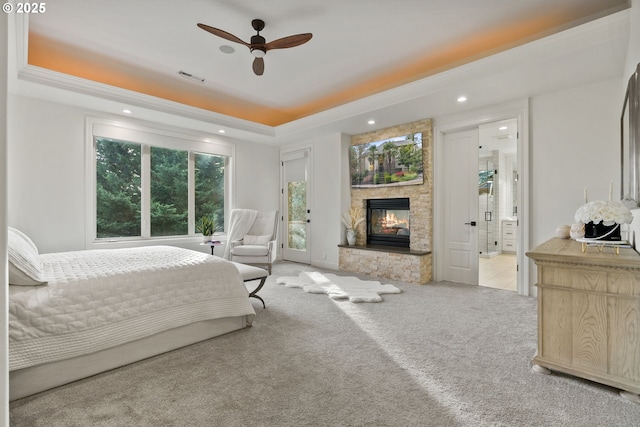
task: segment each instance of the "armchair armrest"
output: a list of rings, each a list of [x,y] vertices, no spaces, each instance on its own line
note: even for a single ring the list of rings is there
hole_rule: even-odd
[[[277,253],[277,245],[276,247],[277,241],[275,240],[271,240],[268,244],[269,249],[268,252],[268,257],[270,262],[271,262],[275,261]]]

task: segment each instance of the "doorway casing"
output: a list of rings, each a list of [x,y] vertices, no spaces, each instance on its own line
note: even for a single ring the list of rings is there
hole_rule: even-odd
[[[444,184],[444,175],[442,167],[444,159],[444,151],[443,146],[445,133],[473,129],[482,124],[509,119],[517,119],[519,133],[517,167],[519,175],[517,187],[518,201],[518,236],[517,260],[519,268],[517,273],[518,293],[527,296],[532,294],[529,279],[530,261],[524,257],[524,252],[529,246],[529,203],[529,99],[525,98],[515,101],[434,119],[434,229],[433,274],[434,280],[443,280],[444,264],[444,249],[443,226],[446,215],[443,192]]]

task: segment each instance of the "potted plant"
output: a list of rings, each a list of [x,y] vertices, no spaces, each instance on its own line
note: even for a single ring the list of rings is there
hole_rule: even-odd
[[[208,216],[203,216],[198,224],[196,224],[196,231],[202,233],[204,242],[208,242],[212,240],[212,237],[215,230],[215,224],[214,220],[207,217]]]

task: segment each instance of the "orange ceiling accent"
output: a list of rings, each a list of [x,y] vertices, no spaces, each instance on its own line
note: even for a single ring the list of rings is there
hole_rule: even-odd
[[[276,126],[301,118],[386,90],[393,88],[514,47],[548,35],[570,22],[575,22],[577,16],[569,16],[556,10],[524,21],[513,22],[434,51],[409,63],[403,63],[402,67],[382,75],[374,75],[361,83],[300,105],[292,106],[285,109],[276,109],[234,97],[224,93],[203,90],[199,85],[170,76],[156,73],[88,51],[60,43],[31,31],[29,37],[28,62],[32,65],[188,105],[242,119],[271,126]]]
[[[330,94],[325,97],[313,100],[303,105],[297,106],[289,111],[290,115],[296,119],[309,115],[352,101],[409,83],[509,49],[544,37],[554,32],[549,29],[557,29],[566,22],[565,17],[561,15],[551,13],[542,17],[532,18],[525,22],[518,22],[476,35],[472,38],[441,48],[423,57],[417,58],[412,62],[403,63],[403,67],[383,75],[373,76],[368,80],[337,93]]]
[[[206,91],[199,84],[186,81],[176,76],[170,76],[152,72],[133,65],[111,59],[93,52],[62,44],[39,34],[30,32],[29,37],[28,64],[97,82],[180,103],[238,118],[273,126],[292,120],[286,113],[232,97],[226,94]]]

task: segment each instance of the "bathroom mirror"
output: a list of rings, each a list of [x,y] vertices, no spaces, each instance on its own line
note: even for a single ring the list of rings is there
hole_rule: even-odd
[[[640,62],[636,70],[629,79],[625,95],[621,119],[621,198],[627,206],[640,206],[640,96]]]

